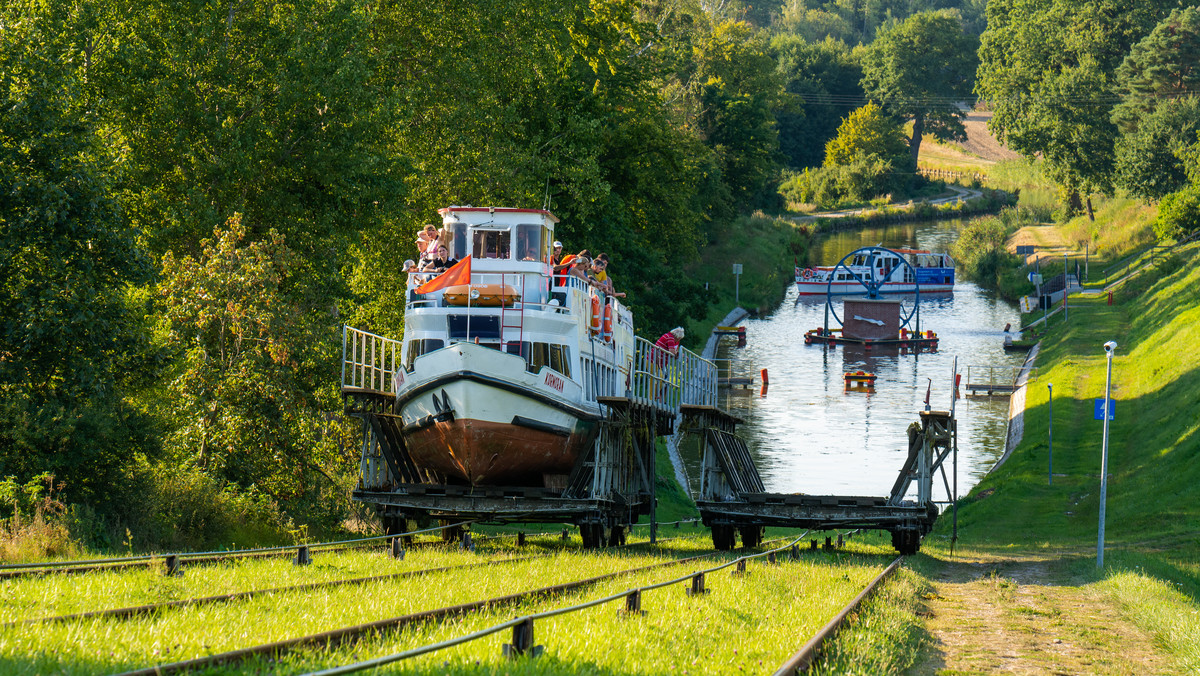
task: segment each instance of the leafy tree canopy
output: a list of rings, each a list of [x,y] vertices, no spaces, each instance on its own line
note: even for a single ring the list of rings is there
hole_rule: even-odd
[[[877,104],[872,102],[848,114],[839,127],[837,136],[826,145],[825,166],[847,165],[864,158],[884,161],[895,167],[907,166],[908,148],[902,128],[895,120],[887,116]]]
[[[1142,118],[1156,109],[1161,102],[1200,93],[1200,8],[1188,7],[1182,9],[1176,8],[1145,37],[1134,45],[1116,72],[1117,90],[1122,96],[1122,101],[1114,110],[1112,116],[1122,131],[1136,130]]]
[[[970,95],[974,82],[976,38],[964,32],[957,14],[949,12],[922,12],[881,30],[876,40],[864,50],[862,86],[868,97],[878,102],[889,114],[914,121],[910,143],[911,165],[915,168],[923,135],[930,134],[941,140],[966,140],[963,123],[967,110],[963,105]]]
[[[1052,179],[1069,190],[1106,191],[1111,185],[1116,129],[1111,120],[1111,91],[1115,71],[1130,48],[1158,22],[1172,3],[1165,0],[1091,0],[1081,3],[1071,0],[1050,0],[1033,4],[1023,0],[993,0],[987,4],[988,27],[981,37],[980,61],[975,92],[995,110],[989,128],[1010,148],[1028,157],[1041,156]]]
[[[798,98],[798,105],[777,115],[780,148],[790,167],[818,166],[823,162],[825,144],[836,135],[842,113],[847,106],[854,107],[863,101],[863,92],[859,82],[862,76],[861,67],[846,44],[830,38],[810,44],[797,35],[780,35],[772,38],[771,49],[787,92]]]

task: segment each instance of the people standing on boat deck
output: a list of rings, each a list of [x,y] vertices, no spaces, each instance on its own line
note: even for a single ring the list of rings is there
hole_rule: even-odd
[[[683,327],[677,327],[664,334],[656,341],[655,346],[667,352],[672,356],[677,356],[681,341],[686,333]]]
[[[615,292],[615,288],[611,276],[608,272],[609,259],[607,253],[600,253],[593,262],[593,277],[600,282],[602,290],[607,294],[611,296],[624,298],[627,294]]]
[[[416,243],[418,250],[417,258],[423,263],[436,256],[436,248],[430,249],[429,245],[438,239],[438,229],[432,224],[427,224],[418,234]]]
[[[440,274],[459,262],[458,260],[449,258],[448,253],[448,247],[444,244],[438,244],[436,257],[427,264],[422,270],[424,272],[431,272]]]

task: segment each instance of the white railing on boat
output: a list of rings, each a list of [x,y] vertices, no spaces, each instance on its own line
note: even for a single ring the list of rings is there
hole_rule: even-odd
[[[342,345],[342,388],[372,390],[394,395],[397,389],[395,378],[397,371],[402,368],[402,342],[344,325]]]
[[[633,375],[627,397],[633,401],[640,404],[676,410],[682,405],[717,406],[717,368],[712,362],[682,347],[675,356],[645,339],[637,337]]]

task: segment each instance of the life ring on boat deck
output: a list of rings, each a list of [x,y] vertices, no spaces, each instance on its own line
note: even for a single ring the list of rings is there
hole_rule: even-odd
[[[806,268],[803,274],[804,279],[812,279],[813,275],[811,268]]]
[[[593,293],[591,296],[591,316],[590,329],[593,334],[599,333],[601,329],[601,310],[599,297]]]
[[[611,304],[605,304],[603,312],[601,336],[605,342],[611,342],[613,339],[613,312]]]

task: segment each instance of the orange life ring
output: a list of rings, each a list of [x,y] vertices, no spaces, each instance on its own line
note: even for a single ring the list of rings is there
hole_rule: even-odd
[[[602,327],[601,335],[604,341],[609,342],[613,341],[613,312],[611,304],[605,304],[603,312]]]
[[[601,310],[599,297],[593,293],[591,296],[591,316],[590,329],[593,334],[599,333],[601,329]]]
[[[813,277],[813,273],[811,269],[812,268],[806,268],[804,272],[804,278],[806,279],[810,279]]]

